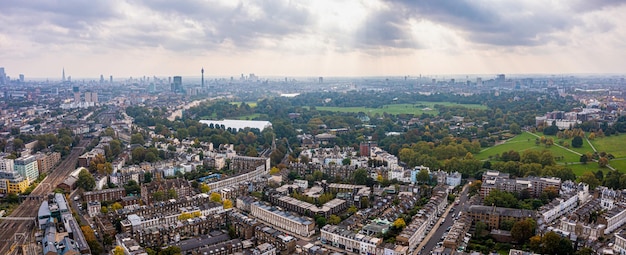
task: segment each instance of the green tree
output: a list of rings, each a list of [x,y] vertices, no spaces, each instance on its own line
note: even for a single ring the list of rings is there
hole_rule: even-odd
[[[157,201],[164,201],[166,197],[165,192],[161,191],[157,191],[152,194],[154,200]]]
[[[317,217],[315,220],[317,226],[320,228],[326,225],[326,218],[322,217]]]
[[[170,246],[162,250],[157,254],[159,255],[178,255],[182,254],[182,251],[180,247],[176,246]]]
[[[509,129],[512,134],[519,134],[521,133],[521,129],[519,125],[517,123],[513,123],[509,125]]]
[[[484,204],[489,206],[494,205],[498,207],[515,208],[519,207],[518,206],[518,201],[517,199],[512,193],[495,189],[491,190],[484,200]]]
[[[573,146],[571,147],[577,148],[581,148],[583,145],[583,141],[582,137],[578,136],[575,136],[572,140],[571,145]]]
[[[595,176],[592,172],[586,172],[581,176],[579,177],[579,181],[582,182],[586,183],[588,184],[590,189],[594,189],[601,184],[600,183],[600,182]]]
[[[559,254],[559,252],[561,237],[553,231],[548,231],[542,238],[542,254]]]
[[[178,195],[175,189],[169,189],[167,193],[168,200],[169,199],[177,199],[178,197]]]
[[[347,165],[351,165],[351,159],[349,158],[344,158],[342,161],[342,165],[347,166]]]
[[[578,255],[591,255],[595,254],[595,251],[592,249],[588,247],[585,247],[581,248],[573,254]]]
[[[367,179],[369,178],[367,170],[365,169],[360,168],[354,172],[352,178],[355,184],[359,185],[363,185],[367,184]]]
[[[152,173],[150,172],[145,172],[144,175],[144,183],[150,183],[152,180]]]
[[[143,135],[139,133],[136,133],[131,135],[131,144],[136,144],[143,145],[145,143]]]
[[[430,177],[428,172],[429,171],[425,169],[421,169],[418,173],[416,177],[417,182],[420,183],[428,183],[430,179]]]
[[[84,170],[81,170],[78,176],[78,180],[76,182],[77,187],[79,187],[85,190],[86,191],[92,191],[95,187],[96,186],[95,179],[86,169],[82,169]]]
[[[124,188],[127,194],[129,195],[133,194],[136,195],[140,194],[141,190],[141,188],[135,180],[129,180],[124,186]]]
[[[341,218],[338,216],[333,214],[333,215],[330,216],[327,223],[329,223],[327,224],[337,225],[341,222]]]
[[[353,214],[357,212],[359,210],[353,205],[349,207],[347,211],[349,214]]]

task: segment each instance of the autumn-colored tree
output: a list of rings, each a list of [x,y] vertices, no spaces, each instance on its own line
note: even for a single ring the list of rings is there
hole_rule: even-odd
[[[608,158],[604,157],[602,157],[598,159],[598,163],[599,167],[602,167],[603,168],[607,166],[609,162]]]
[[[125,253],[124,254],[124,249],[120,246],[119,245],[117,246],[113,249],[113,255],[124,255]]]
[[[229,199],[225,199],[223,202],[223,209],[229,209],[233,207],[233,202]]]
[[[397,219],[393,222],[392,226],[398,229],[402,229],[402,228],[406,227],[406,224],[403,218],[399,218]]]
[[[515,239],[520,243],[524,243],[532,237],[534,233],[534,231],[536,227],[536,222],[529,218],[524,220],[516,222],[512,227],[511,232],[511,236]]]
[[[214,192],[210,194],[210,201],[212,201],[218,203],[222,203],[222,198],[220,194],[215,192]]]
[[[116,202],[112,204],[111,207],[114,210],[118,210],[123,208],[123,206],[118,202]]]
[[[210,189],[209,185],[208,185],[204,183],[200,184],[200,189],[201,193],[206,193],[210,191]]]
[[[589,140],[594,140],[596,138],[596,134],[593,132],[591,132],[588,137]]]
[[[272,175],[276,175],[280,173],[280,169],[276,167],[272,167],[270,170],[269,174]]]

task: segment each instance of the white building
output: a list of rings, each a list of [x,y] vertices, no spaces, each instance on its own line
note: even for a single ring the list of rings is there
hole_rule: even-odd
[[[210,125],[210,124],[217,125],[223,125],[226,129],[230,128],[236,130],[248,128],[254,128],[258,129],[262,131],[266,128],[271,128],[272,124],[268,121],[243,120],[232,120],[226,119],[222,121],[214,120],[200,120],[199,122],[203,124]]]
[[[88,203],[87,204],[87,209],[89,217],[95,217],[99,215],[101,211],[101,203],[98,201],[92,201]]]
[[[613,251],[617,254],[622,255],[626,255],[626,236],[624,232],[620,232],[615,234],[615,242],[613,246]]]
[[[255,255],[276,255],[276,247],[275,247],[271,244],[267,243],[263,243],[259,245],[254,249],[252,250],[252,254]]]
[[[259,202],[255,202],[251,204],[251,215],[276,227],[285,231],[305,237],[312,236],[315,232],[315,224],[310,218],[300,217],[271,206],[266,205]]]
[[[446,177],[446,184],[454,188],[455,187],[460,185],[461,184],[462,176],[459,172],[456,172],[452,173],[448,173]]]
[[[622,204],[617,204],[614,208],[610,210],[604,215],[602,216],[606,219],[607,225],[606,223],[607,227],[604,234],[608,234],[619,228],[626,223],[626,205]]]
[[[376,254],[376,246],[382,243],[382,239],[377,238],[361,234],[358,234],[351,231],[338,226],[332,225],[325,225],[321,230],[321,235],[320,239],[324,242],[337,247],[343,247],[346,251],[361,254]]]
[[[12,172],[15,170],[14,167],[14,160],[12,159],[1,158],[0,161],[0,171],[3,172]]]

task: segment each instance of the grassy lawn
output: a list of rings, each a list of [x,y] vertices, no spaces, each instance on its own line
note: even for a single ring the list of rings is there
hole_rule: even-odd
[[[612,167],[621,172],[626,172],[626,158],[617,158],[615,159],[610,161],[609,163]]]
[[[540,150],[546,148],[543,146],[539,146],[535,144],[535,137],[527,133],[523,133],[518,135],[502,144],[487,148],[484,149],[479,153],[475,155],[474,154],[475,158],[482,160],[487,159],[491,156],[502,153],[507,152],[511,150],[522,152],[529,149],[538,149]]]
[[[449,106],[453,106],[453,105],[479,109],[486,109],[487,107],[483,105],[471,104],[458,104],[447,102],[417,102],[414,104],[397,104],[385,105],[381,108],[352,107],[316,107],[317,110],[329,111],[338,112],[351,112],[356,113],[361,112],[366,113],[370,115],[387,113],[395,115],[402,114],[411,114],[420,115],[423,113],[437,115],[438,111],[434,109],[434,105],[437,104]],[[431,109],[424,109],[429,108]]]
[[[252,120],[259,117],[261,115],[257,113],[254,114],[252,114],[240,116],[235,118],[235,119],[242,120]]]
[[[586,172],[596,172],[601,168],[599,168],[597,163],[595,162],[590,162],[586,164],[570,164],[566,166],[571,169],[577,176],[581,176],[582,175]],[[606,168],[602,171],[606,172],[610,169]]]
[[[599,152],[604,151],[612,154],[617,158],[621,158],[626,157],[626,137],[621,135],[617,136],[610,136],[601,138],[597,138],[591,141],[591,142],[596,148]]]

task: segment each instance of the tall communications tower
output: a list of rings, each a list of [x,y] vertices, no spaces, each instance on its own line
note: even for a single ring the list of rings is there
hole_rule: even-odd
[[[202,89],[206,88],[205,87],[204,78],[204,70],[202,67],[201,72],[202,78],[201,76]]]

